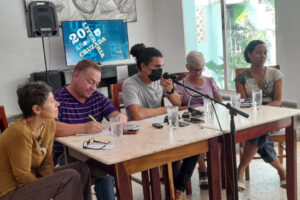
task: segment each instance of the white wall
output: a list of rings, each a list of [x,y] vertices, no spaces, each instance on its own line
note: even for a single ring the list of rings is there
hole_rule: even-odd
[[[0,10],[1,16],[0,25],[1,29],[0,34],[0,42],[1,40],[0,53],[0,105],[4,105],[8,115],[15,114],[20,112],[17,103],[16,89],[18,84],[25,82],[30,73],[44,70],[44,64],[42,48],[42,42],[41,38],[27,38],[27,33],[23,0],[1,0],[0,5]],[[129,43],[130,47],[136,43],[144,42],[146,45],[155,46],[156,42],[155,38],[154,27],[155,27],[153,1],[151,0],[136,0],[138,17],[137,22],[128,23]],[[64,52],[61,32],[60,36],[51,38],[45,40],[48,62],[48,67],[51,69],[67,69],[65,63]]]
[[[284,74],[284,85],[283,89],[284,93],[284,100],[292,101],[297,102],[299,108],[300,102],[300,23],[299,25],[300,14],[299,10],[300,6],[300,0],[292,0],[286,1],[276,0],[276,37],[277,59],[277,63],[280,64],[282,70]]]
[[[163,52],[164,59],[165,63],[164,72],[181,72],[186,71],[185,64],[185,49],[184,38],[183,17],[182,0],[154,0],[155,18],[155,29],[157,41],[156,47]]]
[[[1,30],[0,35],[1,46],[0,47],[0,105],[4,105],[8,115],[19,113],[19,109],[17,105],[16,90],[17,85],[25,81],[28,75],[34,71],[44,71],[44,65],[41,38],[27,38],[27,33],[25,19],[25,14],[23,0],[1,0],[0,5],[1,18],[0,23]],[[149,46],[154,46],[161,50],[165,59],[165,66],[164,70],[171,72],[185,71],[185,57],[184,36],[182,10],[182,4],[181,0],[136,0],[137,6],[137,22],[128,24],[129,38],[130,47],[136,43],[142,42]],[[300,72],[298,66],[300,55],[300,26],[298,22],[300,15],[297,9],[300,8],[300,0],[295,0],[283,1],[277,0],[277,15],[276,19],[277,37],[277,60],[284,74],[284,100],[295,101],[300,105]],[[62,36],[59,37],[46,39],[46,45],[48,61],[50,69],[66,69],[64,58],[64,53],[62,41]]]

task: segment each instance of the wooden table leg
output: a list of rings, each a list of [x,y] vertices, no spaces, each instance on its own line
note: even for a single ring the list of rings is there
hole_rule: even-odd
[[[221,165],[221,177],[222,189],[226,189],[227,184],[226,180],[227,181],[226,179],[227,175],[225,169],[226,168],[225,163],[224,155],[225,153],[223,149],[224,149],[223,147],[224,145],[222,141],[221,148],[221,155],[220,159]]]
[[[115,170],[116,174],[115,179],[118,192],[118,199],[125,200],[131,200],[133,199],[131,186],[130,181],[131,181],[130,176],[126,171],[123,165],[124,164],[116,164],[115,166]]]
[[[157,168],[150,169],[151,190],[152,198],[154,200],[161,200],[161,195],[160,180],[159,171],[159,167],[155,167]]]
[[[287,198],[290,200],[296,200],[297,198],[297,162],[296,133],[295,127],[296,121],[296,117],[292,117],[292,123],[291,127],[286,128],[286,162],[287,174],[286,172],[287,180]]]
[[[145,200],[149,200],[151,199],[150,192],[149,176],[148,170],[146,170],[142,172],[142,183],[144,198]]]
[[[163,166],[164,183],[165,185],[165,191],[166,199],[175,200],[175,193],[173,177],[172,167],[172,163],[169,163]]]
[[[221,188],[220,169],[220,150],[219,146],[220,146],[218,142],[218,138],[214,138],[209,140],[209,151],[207,154],[208,175],[209,191],[209,199],[212,200],[220,200],[222,199],[221,194]]]
[[[224,142],[225,146],[225,150],[224,155],[225,155],[224,160],[225,158],[225,163],[226,179],[227,179],[226,183],[226,191],[227,199],[230,200],[234,200],[235,198],[235,181],[236,181],[234,177],[234,160],[233,156],[237,156],[233,154],[233,144],[231,134],[225,134],[224,136],[225,140]]]

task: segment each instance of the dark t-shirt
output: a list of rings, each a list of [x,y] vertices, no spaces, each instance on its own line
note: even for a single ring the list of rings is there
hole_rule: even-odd
[[[57,120],[58,121],[66,123],[71,124],[87,123],[93,120],[88,116],[91,115],[99,122],[102,121],[104,117],[108,117],[111,113],[117,110],[109,99],[102,94],[96,91],[88,98],[87,98],[85,103],[80,102],[72,96],[68,89],[67,91],[66,86],[61,89],[55,92],[54,97],[60,104],[59,109],[58,107],[59,112]],[[55,162],[58,155],[59,156],[63,151],[62,145],[55,141],[53,148],[53,153]]]

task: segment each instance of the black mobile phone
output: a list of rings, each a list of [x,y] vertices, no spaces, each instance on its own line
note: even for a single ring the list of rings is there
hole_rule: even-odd
[[[131,124],[127,124],[125,128],[124,129],[124,130],[129,131],[137,131],[142,127],[139,125]]]
[[[152,126],[159,129],[163,128],[163,125],[159,123],[152,123]]]
[[[186,112],[183,112],[182,117],[184,119],[189,119],[190,117],[190,113],[188,111],[184,111]]]
[[[253,105],[249,104],[242,104],[241,103],[240,108],[249,108]]]
[[[184,119],[184,121],[196,124],[200,123],[204,123],[205,121],[203,119],[195,118],[191,117],[193,118],[188,119]]]
[[[189,123],[185,122],[181,122],[180,120],[179,125],[179,127],[184,127],[189,125]]]

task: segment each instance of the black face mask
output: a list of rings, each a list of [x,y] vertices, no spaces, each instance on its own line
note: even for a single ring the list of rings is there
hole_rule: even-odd
[[[152,71],[150,75],[148,75],[149,79],[152,81],[156,81],[160,79],[162,75],[162,69],[161,68],[159,69],[152,69]]]

